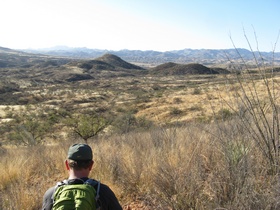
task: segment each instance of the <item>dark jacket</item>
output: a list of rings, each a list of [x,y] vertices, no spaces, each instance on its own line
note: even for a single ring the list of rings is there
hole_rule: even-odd
[[[99,202],[99,204],[101,208],[101,210],[122,210],[122,208],[113,192],[107,185],[100,183]],[[55,188],[55,186],[53,186],[46,191],[44,195],[43,200],[42,210],[51,210],[52,208],[53,203],[52,196],[54,192]],[[82,178],[82,180],[77,179],[69,180],[69,184],[80,184],[87,180],[89,178]]]

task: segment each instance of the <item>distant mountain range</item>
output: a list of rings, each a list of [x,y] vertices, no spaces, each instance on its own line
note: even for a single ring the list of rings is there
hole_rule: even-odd
[[[240,62],[245,61],[249,64],[255,64],[257,59],[258,62],[271,63],[273,59],[275,64],[280,64],[280,52],[274,52],[276,53],[268,52],[252,52],[246,49],[223,49],[219,50],[213,49],[187,49],[168,51],[163,52],[148,50],[150,51],[132,50],[123,50],[115,51],[94,49],[84,48],[72,48],[61,46],[57,47],[44,49],[28,49],[20,50],[25,52],[32,53],[66,57],[76,58],[93,59],[101,56],[105,54],[113,54],[119,57],[128,62],[139,64],[150,64],[154,66],[165,63],[169,62],[182,63],[199,63],[205,65],[213,65],[230,63],[231,61]]]

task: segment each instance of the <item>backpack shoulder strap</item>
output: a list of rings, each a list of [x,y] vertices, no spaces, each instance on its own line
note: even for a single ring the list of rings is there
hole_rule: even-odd
[[[58,182],[56,184],[54,188],[53,193],[51,197],[52,201],[54,201],[54,196],[56,191],[60,186],[64,185],[68,185],[69,184],[68,180],[65,179],[65,180]]]
[[[100,187],[100,181],[98,181],[91,179],[87,179],[85,182],[85,184],[88,184],[94,187],[94,189],[96,185],[97,186],[96,191],[96,195],[95,200],[98,201],[98,200],[100,196],[99,197]]]

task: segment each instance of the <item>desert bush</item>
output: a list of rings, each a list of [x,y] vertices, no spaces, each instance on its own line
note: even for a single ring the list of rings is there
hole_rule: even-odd
[[[278,103],[279,103],[278,91],[279,87],[276,85],[274,77],[274,71],[273,60],[270,62],[272,63],[269,69],[265,63],[260,52],[257,54],[253,51],[249,42],[248,43],[252,52],[252,54],[255,59],[256,70],[253,72],[247,67],[246,63],[240,55],[243,63],[246,68],[242,70],[238,69],[238,68],[233,71],[236,72],[235,77],[231,77],[227,82],[227,86],[229,86],[231,91],[228,92],[231,98],[229,101],[224,100],[226,105],[229,109],[230,112],[237,116],[239,125],[240,128],[245,127],[251,138],[254,139],[255,143],[262,154],[267,158],[271,173],[275,174],[279,174],[279,157],[280,153],[279,148],[280,142],[279,138],[280,128]]]
[[[201,89],[200,89],[196,87],[195,89],[194,87],[192,94],[195,95],[200,95],[202,93]]]
[[[9,134],[9,139],[16,145],[21,145],[30,146],[42,143],[43,139],[45,138],[48,133],[49,129],[50,131],[50,126],[49,122],[40,120],[36,114],[30,114],[22,118],[17,120],[21,122],[17,123],[13,123],[12,128],[13,128]]]
[[[141,131],[151,129],[153,125],[153,122],[149,120],[145,117],[144,116],[138,117],[137,117],[133,114],[134,113],[129,111],[124,113],[123,113],[116,116],[112,121],[113,131],[119,134],[130,133],[128,132],[137,131]]]
[[[1,128],[5,128],[5,135],[8,140],[10,144],[30,146],[43,143],[47,138],[51,136],[52,132],[55,128],[61,121],[62,117],[62,111],[43,106],[39,105],[28,105],[23,107],[18,111],[13,112],[11,116],[12,120],[5,123],[1,125]],[[10,115],[10,112],[6,113]]]
[[[170,115],[179,115],[183,113],[183,110],[180,109],[176,107],[172,107],[170,110]]]
[[[182,98],[176,97],[173,99],[173,103],[178,104],[182,103],[184,101],[181,99]]]
[[[96,112],[94,111],[87,111],[89,112],[73,115],[69,118],[65,119],[65,124],[69,127],[70,127],[73,132],[74,133],[79,137],[85,141],[86,144],[88,140],[89,139],[95,137],[101,132],[109,125],[109,121],[105,118]]]
[[[196,105],[193,105],[187,110],[192,111],[203,111],[203,107],[201,105],[195,104]]]
[[[215,114],[215,118],[219,120],[219,119],[222,120],[226,120],[230,119],[233,115],[233,114],[230,109],[226,108],[222,108],[216,113]]]
[[[278,88],[275,84],[273,71],[274,67],[272,65],[270,71],[268,71],[263,59],[256,59],[258,56],[262,58],[261,53],[257,54],[251,49],[253,57],[255,58],[255,66],[256,70],[251,71],[246,63],[240,55],[243,64],[241,70],[238,65],[234,72],[234,76],[231,75],[226,81],[226,85],[221,87],[228,91],[227,97],[221,97],[221,109],[217,112],[214,111],[214,124],[216,128],[211,126],[208,133],[212,133],[213,140],[218,143],[217,147],[224,156],[224,163],[219,166],[224,167],[223,173],[219,174],[223,181],[221,186],[219,186],[220,182],[210,181],[212,188],[218,190],[217,204],[226,208],[235,209],[275,209],[279,208],[277,192],[280,184],[278,179],[279,173],[279,115],[277,105],[279,103],[277,94]],[[267,191],[262,188],[266,181],[272,184],[270,187],[273,192],[274,196],[268,196]]]

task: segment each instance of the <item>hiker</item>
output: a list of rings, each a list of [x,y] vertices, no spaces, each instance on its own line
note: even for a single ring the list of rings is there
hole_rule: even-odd
[[[92,156],[92,151],[91,147],[86,144],[75,144],[70,147],[68,153],[67,160],[65,160],[66,169],[68,170],[69,174],[69,178],[48,189],[44,194],[43,201],[42,210],[48,210],[55,209],[62,205],[63,206],[61,209],[80,209],[87,210],[91,209],[110,210],[123,210],[117,199],[114,193],[108,186],[88,177],[91,170],[94,162]],[[75,199],[76,194],[74,193],[78,188],[80,199]],[[90,200],[87,202],[80,202],[79,208],[77,206],[80,200]],[[90,203],[89,206],[85,207],[85,203]],[[84,191],[80,192],[81,187]],[[74,200],[78,201],[75,205]],[[64,207],[68,204],[68,208]]]

